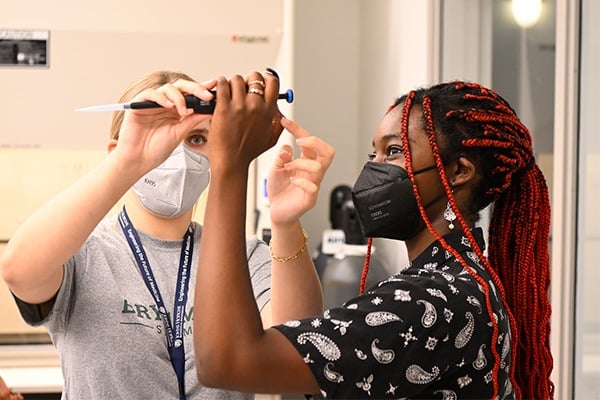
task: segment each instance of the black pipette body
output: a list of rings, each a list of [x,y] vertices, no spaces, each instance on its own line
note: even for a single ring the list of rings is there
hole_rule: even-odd
[[[204,114],[212,114],[214,111],[216,103],[216,92],[212,91],[214,97],[212,100],[208,101],[203,100],[193,95],[185,95],[186,108],[193,109],[195,113]],[[157,103],[153,101],[143,101],[139,102],[133,102],[125,106],[125,108],[132,109],[139,109],[160,108],[161,106]],[[278,95],[278,99],[286,100],[287,103],[292,103],[294,99],[294,95],[292,89],[288,89],[285,93],[281,93]]]

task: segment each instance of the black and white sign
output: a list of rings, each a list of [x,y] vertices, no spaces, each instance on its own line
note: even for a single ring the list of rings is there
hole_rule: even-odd
[[[0,67],[48,67],[48,61],[49,31],[27,30],[0,29]]]

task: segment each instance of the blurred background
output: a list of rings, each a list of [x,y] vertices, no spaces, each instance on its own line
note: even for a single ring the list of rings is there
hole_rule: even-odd
[[[371,138],[382,115],[395,98],[413,88],[442,80],[459,79],[477,81],[501,93],[512,104],[533,135],[536,157],[549,182],[553,204],[552,255],[553,351],[556,363],[552,378],[557,385],[557,398],[600,398],[600,317],[594,291],[600,272],[594,261],[600,237],[600,214],[594,204],[600,185],[600,140],[594,129],[599,125],[594,96],[600,89],[595,67],[598,62],[600,4],[592,0],[410,0],[182,0],[173,8],[155,0],[107,1],[94,5],[57,0],[51,3],[24,0],[3,6],[0,16],[0,80],[3,90],[0,108],[0,252],[18,225],[42,203],[96,165],[106,154],[111,113],[75,113],[74,108],[115,102],[129,82],[152,70],[171,69],[185,72],[199,80],[273,67],[279,72],[283,89],[293,88],[296,100],[291,104],[281,104],[282,112],[336,147],[336,157],[324,181],[316,208],[303,219],[329,307],[357,294],[366,241],[357,227],[349,192],[371,149]],[[29,398],[49,398],[61,390],[61,376],[57,357],[44,329],[31,329],[21,321],[5,284],[0,282],[0,373],[8,383],[29,394]],[[247,233],[268,239],[268,202],[263,189],[272,154],[268,152],[254,163],[247,212]],[[408,263],[402,244],[376,239],[371,280],[400,271]],[[202,206],[196,218],[202,222]],[[285,134],[280,141],[292,142]]]

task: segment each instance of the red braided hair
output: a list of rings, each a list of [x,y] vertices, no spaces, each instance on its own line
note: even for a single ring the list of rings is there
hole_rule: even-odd
[[[543,174],[535,162],[530,133],[507,102],[499,94],[477,84],[457,81],[444,83],[415,91],[397,100],[393,107],[404,102],[401,123],[401,135],[405,151],[406,167],[410,177],[422,218],[431,234],[451,253],[480,284],[486,294],[486,308],[493,325],[493,340],[497,341],[498,327],[493,315],[487,283],[476,274],[461,257],[439,234],[432,225],[423,207],[420,194],[415,182],[408,142],[408,116],[414,102],[422,107],[425,128],[434,157],[436,167],[450,205],[471,246],[490,274],[508,313],[513,338],[510,375],[517,398],[536,399],[553,398],[554,386],[550,379],[553,362],[549,344],[550,320],[551,309],[548,294],[550,276],[548,244],[550,225],[550,206],[548,190]],[[483,254],[457,204],[445,173],[444,160],[455,160],[458,155],[465,156],[473,161],[481,177],[473,192],[471,203],[466,205],[466,212],[474,215],[493,201],[493,211],[489,233],[489,259]],[[497,375],[500,359],[495,346],[490,346],[495,359],[493,379],[494,398],[498,393]],[[365,270],[369,267],[366,257]]]
[[[423,99],[423,113],[425,120],[426,131],[435,161],[436,167],[441,178],[445,193],[463,231],[466,235],[470,243],[472,248],[483,263],[486,264],[486,259],[472,234],[469,226],[460,212],[453,195],[452,190],[444,171],[444,167],[435,136],[435,131],[431,111],[431,100],[428,96]],[[428,220],[427,227],[442,244],[444,248],[452,253],[455,257],[477,282],[480,284],[484,291],[486,303],[486,310],[492,323],[492,343],[496,343],[498,339],[499,330],[497,322],[493,315],[494,314],[490,294],[490,289],[488,283],[482,278],[471,268],[457,251],[449,246],[445,241],[435,230],[431,224],[420,199],[417,200],[421,211],[421,215]],[[492,398],[496,397],[498,393],[498,385],[497,378],[500,367],[501,358],[497,351],[496,346],[492,345],[490,348],[495,360],[492,373],[493,393]],[[488,269],[496,286],[502,291],[502,287],[497,276],[490,267]],[[418,189],[413,175],[413,190],[418,193]],[[404,135],[407,146],[408,143],[408,129]],[[511,331],[515,327],[511,325]],[[503,292],[501,296],[503,299]]]
[[[482,135],[461,141],[464,148],[493,149],[496,166],[490,171],[496,184],[488,187],[485,194],[495,198],[489,233],[489,270],[495,269],[504,289],[503,298],[514,317],[511,321],[511,329],[518,338],[512,348],[514,379],[524,398],[544,399],[553,398],[554,386],[549,378],[553,365],[549,342],[551,309],[548,293],[550,278],[550,262],[548,248],[550,225],[550,204],[548,190],[544,176],[535,162],[530,132],[520,121],[508,103],[493,91],[471,83],[454,83],[456,91],[470,91],[465,96],[465,100],[495,105],[489,110],[464,109],[447,113],[447,118],[458,118],[482,127]]]
[[[368,238],[367,245],[367,250],[365,259],[362,270],[359,288],[359,295],[363,294],[365,290],[368,274],[370,267],[370,263],[372,248],[373,238]],[[397,103],[389,106],[386,112],[391,111],[397,104]],[[407,123],[404,121],[405,115],[403,115],[403,123]]]
[[[368,238],[367,245],[367,250],[363,268],[361,276],[359,290],[359,294],[363,294],[365,289],[369,270],[370,264],[370,259],[371,255],[373,238]]]

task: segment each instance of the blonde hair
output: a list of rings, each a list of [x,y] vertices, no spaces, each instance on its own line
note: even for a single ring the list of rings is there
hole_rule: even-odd
[[[155,89],[167,83],[172,83],[180,79],[195,81],[195,80],[186,74],[172,71],[155,71],[144,76],[131,84],[123,93],[118,102],[128,102],[138,94],[147,89]],[[123,121],[124,113],[123,111],[116,111],[113,115],[110,132],[110,139],[118,140],[120,129]]]

